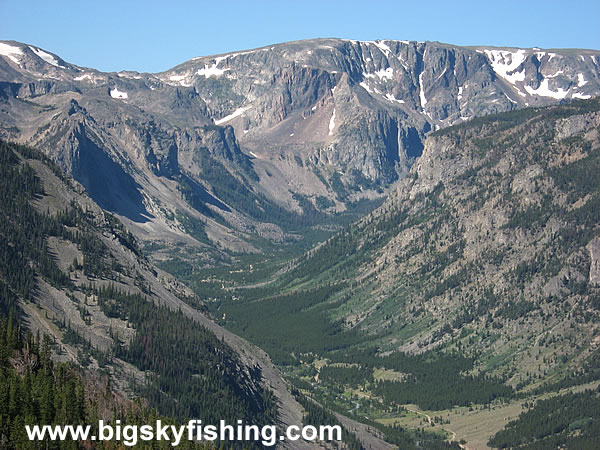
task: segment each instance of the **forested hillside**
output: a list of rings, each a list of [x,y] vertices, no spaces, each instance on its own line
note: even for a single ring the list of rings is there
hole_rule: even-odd
[[[97,420],[98,414],[93,392],[86,396],[84,386],[92,375],[104,379],[118,391],[134,390],[143,401],[137,408],[131,401],[103,405],[104,410],[114,409],[107,419],[116,421],[129,411],[142,416],[133,418],[140,421],[152,409],[181,420],[200,417],[208,423],[222,419],[232,423],[239,419],[252,423],[273,423],[277,415],[277,406],[271,392],[262,387],[258,367],[248,372],[236,353],[213,333],[182,313],[159,303],[152,284],[135,265],[125,265],[115,245],[105,243],[104,236],[126,249],[126,254],[145,264],[134,238],[110,215],[102,217],[100,209],[85,209],[74,200],[63,209],[57,206],[57,185],[64,189],[76,189],[45,157],[32,149],[0,142],[0,260],[0,364],[1,440],[9,447],[19,448],[26,436],[22,424],[76,424]],[[121,384],[119,370],[125,361],[146,375],[142,379],[129,370],[128,386]],[[53,173],[43,172],[45,181],[32,166],[41,163]],[[65,261],[64,248],[72,248],[73,261]],[[54,363],[52,358],[65,361]]]
[[[378,418],[382,422],[410,423],[410,412],[396,409],[412,403],[428,411],[445,411],[467,415],[474,411],[517,410],[518,400],[582,386],[594,388],[598,384],[597,355],[600,286],[599,260],[600,188],[597,175],[600,164],[600,102],[595,99],[556,107],[534,108],[481,118],[430,134],[422,156],[408,175],[380,208],[298,259],[269,283],[225,292],[208,305],[227,326],[263,346],[291,375],[308,383],[301,385],[334,407]],[[443,428],[447,419],[437,415],[433,426]],[[568,441],[578,433],[573,429],[559,438]]]

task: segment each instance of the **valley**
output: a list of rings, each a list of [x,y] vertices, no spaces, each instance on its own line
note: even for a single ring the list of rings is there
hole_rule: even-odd
[[[598,194],[594,173],[598,151],[598,104],[597,100],[564,106],[511,112],[434,133],[426,142],[424,154],[393,195],[378,209],[291,264],[266,284],[236,288],[231,277],[211,281],[228,285],[225,295],[212,297],[207,305],[219,322],[264,348],[291,379],[331,408],[387,423],[416,424],[393,410],[415,402],[432,417],[468,410],[473,422],[497,419],[491,405],[515,420],[524,402],[532,403],[561,388],[583,386],[597,378],[597,292],[594,245],[598,220],[593,202]],[[468,429],[466,436],[480,444],[493,436],[491,424],[480,432],[460,419],[455,430]],[[199,293],[212,282],[208,281],[194,285]],[[498,432],[505,424],[495,422]],[[240,274],[239,285],[247,280]]]

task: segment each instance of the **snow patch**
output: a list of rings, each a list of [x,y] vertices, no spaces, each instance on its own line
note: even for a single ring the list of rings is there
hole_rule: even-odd
[[[393,79],[393,75],[394,71],[393,68],[388,68],[384,70],[382,69],[373,73],[363,73],[364,78],[373,78],[377,77],[381,80],[385,79],[389,80]]]
[[[5,56],[12,60],[12,61],[19,64],[20,58],[23,54],[22,50],[18,47],[12,46],[4,43],[0,43],[0,55]]]
[[[514,86],[514,87],[519,95],[523,97],[527,97],[527,95],[521,91],[518,87]]]
[[[588,83],[588,81],[584,79],[584,77],[583,73],[579,73],[578,76],[578,87],[582,87]]]
[[[119,99],[126,99],[128,98],[128,94],[125,92],[120,91],[116,88],[114,88],[110,90],[110,95],[112,98]]]
[[[568,90],[564,90],[560,88],[556,91],[552,91],[549,87],[549,79],[544,79],[540,84],[539,88],[534,90],[531,86],[526,85],[525,89],[530,95],[534,95],[554,98],[555,99],[562,99],[566,97]]]
[[[364,81],[360,83],[360,87],[361,85],[368,93],[372,93],[372,91],[366,82],[364,82]]]
[[[231,120],[241,115],[251,108],[251,106],[247,106],[245,107],[241,107],[237,109],[231,114],[215,121],[214,124],[219,125],[226,122]]]
[[[379,41],[367,41],[367,44],[372,44],[379,48],[387,57],[391,52],[391,50],[388,45],[386,45],[383,41],[377,40]]]
[[[591,98],[591,95],[577,93],[573,93],[572,96],[572,98],[581,99],[585,100]]]
[[[463,87],[464,86],[460,86],[458,90],[458,100],[461,100],[462,99]]]
[[[34,48],[36,47],[29,46],[30,49],[39,57],[46,62],[56,67],[65,68],[65,67],[60,65],[54,56],[40,49]]]
[[[169,77],[169,80],[175,82],[184,87],[191,87],[192,83],[190,78],[190,74],[188,73],[189,74],[179,75],[173,75]]]
[[[504,94],[507,99],[511,102],[515,104],[517,104],[517,102],[512,99],[505,93],[506,94]]]
[[[293,137],[294,135],[294,133],[292,133],[291,132],[290,137]]]
[[[400,100],[395,98],[393,95],[388,93],[385,97],[391,102],[396,103],[403,104],[405,103],[404,100]]]
[[[335,120],[336,112],[335,107],[331,118],[329,124],[329,135],[333,135],[333,131],[335,127]]]
[[[423,83],[422,79],[423,75],[424,72],[421,72],[419,76],[419,81],[420,91],[419,95],[420,97],[421,107],[424,107],[427,103],[427,99],[426,99],[423,87]]]
[[[260,50],[251,50],[249,51],[239,52],[227,54],[223,56],[221,56],[215,57],[216,65],[218,66],[220,62],[226,59],[230,58],[234,58],[238,56],[250,54],[251,54],[256,52]],[[200,56],[190,59],[193,61],[208,58],[205,56]],[[262,49],[259,51],[268,51],[268,49]],[[271,50],[275,48],[273,47],[272,46]]]
[[[81,81],[85,79],[87,79],[92,80],[92,76],[89,74],[85,74],[74,78],[75,81]]]
[[[512,52],[504,50],[484,50],[484,51],[491,63],[493,70],[500,76],[505,79],[513,85],[518,81],[524,81],[525,77],[524,69],[521,72],[513,73],[526,59],[526,50],[519,50],[516,52]]]
[[[217,57],[215,59],[215,66],[219,66],[220,62],[221,62],[231,57],[234,57],[238,55],[239,54],[235,53],[234,54]]]
[[[255,158],[259,158],[258,157],[253,151],[249,151],[249,154]],[[248,130],[243,130],[246,131]]]
[[[544,77],[546,78],[555,78],[560,75],[563,74],[563,70],[558,70],[555,74],[552,75],[548,75]]]
[[[436,80],[435,81],[439,80],[441,77],[445,75],[447,68],[444,68],[443,72],[437,77],[436,76]]]
[[[225,72],[230,70],[229,68],[221,69],[217,68],[218,64],[221,60],[227,57],[219,57],[217,62],[210,67],[206,64],[204,68],[198,70],[196,75],[205,76],[206,79],[212,76],[218,77],[224,74]]]
[[[125,73],[117,73],[117,76],[121,77],[119,78],[133,79],[138,80],[142,79],[142,77],[138,75],[132,75]]]

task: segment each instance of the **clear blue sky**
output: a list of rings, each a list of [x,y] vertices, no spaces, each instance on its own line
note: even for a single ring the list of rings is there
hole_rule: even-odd
[[[556,0],[444,1],[318,0],[241,1],[233,0],[194,1],[162,0],[132,1],[94,0],[0,0],[0,39],[11,39],[35,45],[57,54],[72,63],[108,71],[131,70],[155,72],[165,70],[193,57],[251,48],[287,41],[319,37],[337,37],[362,40],[389,39],[438,41],[460,45],[485,45],[554,48],[585,48],[600,49],[600,0]]]

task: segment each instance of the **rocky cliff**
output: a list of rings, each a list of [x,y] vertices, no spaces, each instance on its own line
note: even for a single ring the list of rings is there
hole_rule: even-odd
[[[468,48],[430,42],[386,41],[363,42],[333,39],[321,39],[281,44],[258,49],[192,59],[166,72],[154,74],[131,72],[105,73],[71,64],[42,49],[11,41],[0,42],[0,136],[40,147],[85,186],[100,204],[121,216],[141,239],[168,245],[182,241],[205,251],[205,264],[225,256],[222,251],[258,252],[256,237],[273,242],[295,240],[292,223],[312,223],[308,217],[317,210],[329,213],[342,211],[358,199],[382,197],[389,185],[404,176],[423,150],[423,137],[432,131],[491,113],[587,98],[597,95],[600,87],[597,50],[565,50]]]

